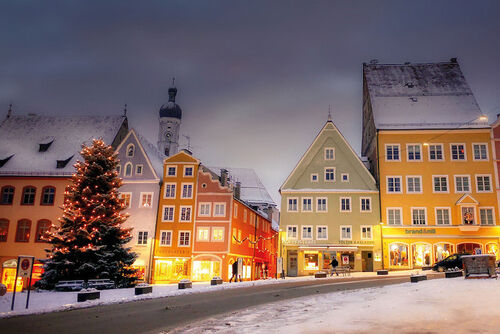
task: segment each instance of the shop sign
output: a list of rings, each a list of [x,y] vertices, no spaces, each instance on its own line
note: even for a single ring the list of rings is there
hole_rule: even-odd
[[[344,240],[341,240],[337,241],[338,244],[354,246],[363,245],[373,246],[373,241],[363,241],[363,240],[352,242],[354,241]]]
[[[436,229],[431,229],[422,228],[418,229],[405,229],[405,234],[436,234]]]
[[[349,256],[347,255],[343,255],[342,258],[342,264],[344,265],[348,265],[349,263]]]
[[[282,257],[278,257],[277,260],[277,273],[281,275],[283,271],[283,259]]]
[[[286,240],[285,244],[294,245],[309,245],[314,244],[314,240]]]

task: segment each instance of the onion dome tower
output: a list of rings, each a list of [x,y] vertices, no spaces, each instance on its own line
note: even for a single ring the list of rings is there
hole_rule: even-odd
[[[166,157],[176,154],[178,152],[179,140],[179,133],[182,115],[182,111],[178,104],[175,103],[177,93],[177,89],[175,86],[175,77],[172,82],[172,87],[170,87],[168,91],[169,99],[167,103],[161,106],[159,113],[159,127],[158,150]]]

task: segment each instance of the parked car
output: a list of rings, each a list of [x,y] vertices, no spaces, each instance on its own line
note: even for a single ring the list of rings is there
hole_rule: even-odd
[[[463,268],[462,260],[462,256],[468,255],[472,255],[468,253],[457,253],[451,255],[444,259],[438,262],[437,262],[432,266],[432,270],[440,272],[446,271],[447,269],[451,269],[457,267],[461,269]]]

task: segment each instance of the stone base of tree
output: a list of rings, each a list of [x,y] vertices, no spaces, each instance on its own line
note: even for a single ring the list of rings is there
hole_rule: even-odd
[[[183,280],[178,283],[178,289],[183,289],[192,288],[192,282],[188,280],[185,281]]]
[[[462,277],[463,275],[463,271],[448,271],[446,272],[445,273],[445,277],[448,278]]]
[[[100,299],[100,292],[98,291],[93,291],[91,292],[79,292],[77,296],[77,302],[84,302],[90,300]]]
[[[327,277],[327,273],[325,272],[316,272],[315,274],[315,278],[325,278]]]
[[[377,270],[377,275],[388,275],[388,270]]]
[[[222,278],[214,278],[212,279],[211,280],[211,285],[219,285],[223,284],[223,282]]]
[[[410,280],[412,283],[416,283],[420,281],[427,280],[427,275],[412,275],[411,277],[410,275]]]
[[[153,289],[153,287],[151,286],[144,286],[142,287],[135,287],[135,295],[141,295],[145,294],[152,293]]]

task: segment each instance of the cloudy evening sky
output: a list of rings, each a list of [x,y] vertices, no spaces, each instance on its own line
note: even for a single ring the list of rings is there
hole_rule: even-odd
[[[382,63],[425,62],[447,61],[456,56],[484,114],[493,121],[500,110],[500,1],[181,1],[159,1],[1,1],[0,6],[0,117],[4,118],[10,102],[16,114],[36,113],[50,115],[121,114],[124,103],[128,104],[129,124],[153,142],[157,141],[159,107],[168,100],[167,92],[172,76],[176,78],[178,92],[177,101],[183,110],[181,133],[190,136],[193,153],[205,164],[255,168],[274,200],[279,204],[278,189],[326,121],[329,103],[332,107],[334,121],[359,154],[361,141],[362,63],[376,58]],[[181,147],[186,147],[186,139],[181,137]]]

